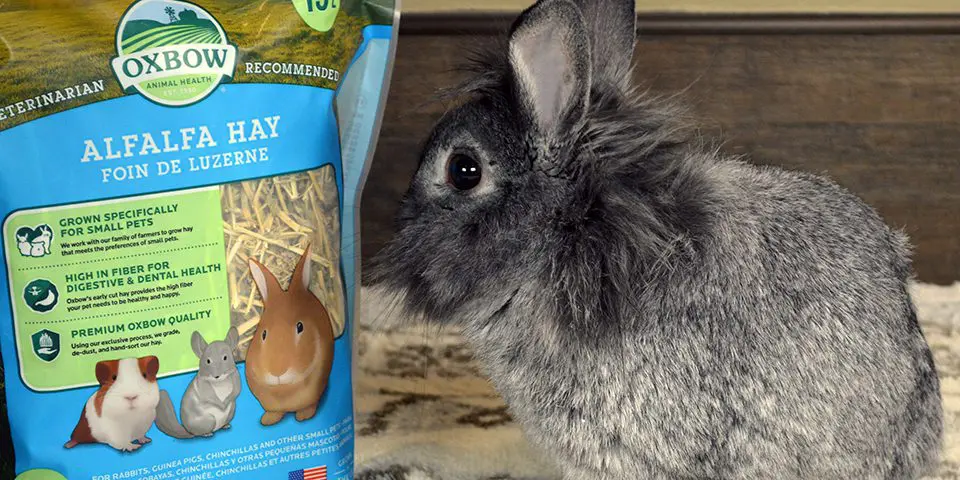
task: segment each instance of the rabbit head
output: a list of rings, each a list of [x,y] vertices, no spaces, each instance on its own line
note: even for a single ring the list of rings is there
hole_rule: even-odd
[[[261,319],[253,335],[246,357],[247,368],[252,370],[255,380],[267,385],[286,385],[300,382],[314,371],[321,359],[330,353],[334,336],[328,312],[320,301],[309,289],[311,274],[310,249],[308,245],[296,266],[287,290],[282,289],[278,280],[267,268],[254,259],[250,259],[250,270],[264,303]]]
[[[20,227],[15,233],[16,238],[18,242],[22,243],[24,242],[28,242],[32,241],[34,234],[34,230],[29,227]]]
[[[454,92],[465,100],[442,117],[427,140],[419,166],[399,211],[396,234],[373,261],[365,279],[372,291],[404,310],[402,316],[461,322],[485,318],[508,304],[518,290],[532,284],[561,304],[557,310],[583,317],[590,307],[604,308],[607,286],[627,288],[632,259],[656,258],[674,236],[671,227],[686,220],[661,209],[682,208],[689,199],[660,194],[662,184],[685,178],[670,171],[674,163],[666,160],[684,139],[675,111],[667,104],[634,96],[630,88],[631,60],[636,39],[634,1],[600,0],[594,1],[542,0],[521,14],[510,30],[507,46],[481,55],[470,70],[475,74]]]

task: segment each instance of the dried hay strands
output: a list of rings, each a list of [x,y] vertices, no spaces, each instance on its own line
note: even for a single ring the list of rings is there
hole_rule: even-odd
[[[239,329],[241,337],[241,356],[245,355],[246,348],[262,314],[262,305],[253,280],[249,273],[248,258],[255,258],[271,270],[283,284],[287,280],[307,245],[311,245],[311,259],[314,263],[313,276],[310,287],[329,312],[335,335],[339,336],[344,330],[344,299],[343,284],[339,267],[340,225],[338,196],[326,192],[338,192],[333,168],[326,166],[317,170],[277,177],[221,185],[221,199],[226,246],[228,279],[231,296],[231,324]]]

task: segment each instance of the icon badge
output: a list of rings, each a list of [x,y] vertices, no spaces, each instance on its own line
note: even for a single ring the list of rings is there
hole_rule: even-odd
[[[37,357],[46,362],[52,362],[59,356],[60,348],[60,335],[50,330],[44,329],[34,333],[31,337],[33,350]]]
[[[25,288],[23,295],[24,300],[27,306],[32,310],[39,313],[45,313],[53,310],[59,301],[59,293],[55,285],[48,280],[40,279],[31,281]]]

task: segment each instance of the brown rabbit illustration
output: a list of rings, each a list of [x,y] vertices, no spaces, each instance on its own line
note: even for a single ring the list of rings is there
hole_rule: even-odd
[[[334,351],[334,335],[329,315],[322,303],[309,289],[311,274],[309,245],[307,246],[292,275],[288,289],[284,291],[276,277],[262,264],[251,258],[249,262],[250,270],[263,300],[264,307],[260,321],[252,339],[246,357],[246,378],[250,390],[265,410],[260,422],[266,426],[275,424],[292,411],[298,421],[308,420],[316,414],[320,399],[326,388],[332,366]]]

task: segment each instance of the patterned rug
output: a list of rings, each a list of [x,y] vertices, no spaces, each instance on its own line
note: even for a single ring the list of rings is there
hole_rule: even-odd
[[[555,479],[559,476],[526,441],[522,433],[512,421],[502,401],[473,363],[470,350],[455,331],[419,326],[383,333],[375,332],[367,325],[361,325],[358,336],[357,421],[357,480],[474,480]],[[913,287],[914,298],[925,333],[932,348],[939,373],[945,409],[945,434],[943,460],[937,480],[960,479],[960,283],[948,287],[917,285]],[[362,305],[361,318],[377,318],[378,312],[373,301]]]

